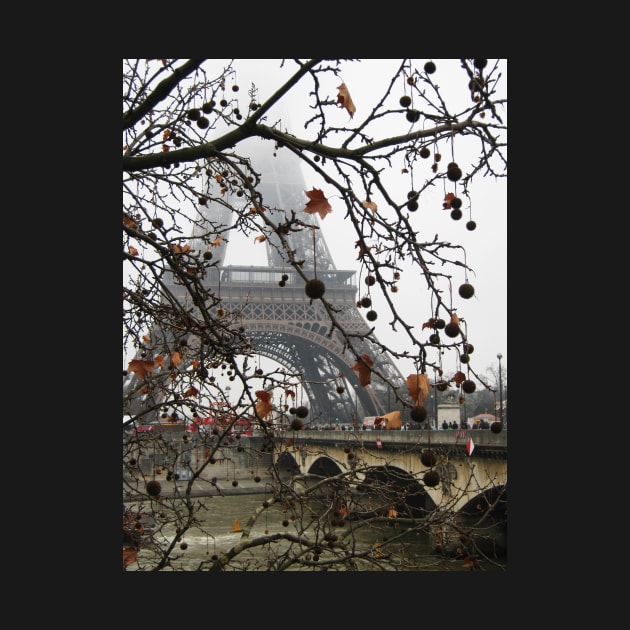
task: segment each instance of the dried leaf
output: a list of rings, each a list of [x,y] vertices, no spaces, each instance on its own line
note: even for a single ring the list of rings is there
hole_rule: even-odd
[[[356,110],[356,108],[352,100],[348,90],[344,82],[337,89],[339,90],[338,94],[337,103],[344,107],[348,112],[350,114],[350,118],[352,118]]]
[[[220,183],[224,180],[223,179],[222,175],[216,173],[214,177],[217,182],[217,183],[222,184]]]
[[[455,194],[451,192],[446,195],[444,199],[443,209],[451,209],[451,201],[455,198]]]
[[[129,228],[134,229],[138,229],[138,225],[132,218],[127,215],[123,213],[123,225]]]
[[[185,253],[189,252],[191,249],[191,245],[187,244],[182,247],[174,243],[173,248],[173,252],[178,254]]]
[[[151,339],[149,335],[144,335],[142,338],[143,342],[147,344],[149,344],[151,343]]]
[[[290,390],[285,390],[285,397],[288,398],[295,399],[296,394],[295,393],[294,391]]]
[[[130,361],[128,365],[128,370],[134,373],[138,379],[143,379],[146,374],[152,372],[154,365],[153,361],[147,361],[139,359],[135,359]]]
[[[193,397],[198,397],[199,395],[199,391],[193,386],[191,386],[183,395],[184,398]]]
[[[357,259],[358,260],[360,260],[369,250],[370,252],[371,247],[366,245],[362,240],[359,240],[355,242],[355,247],[359,247],[359,253]]]
[[[358,358],[356,363],[351,369],[358,372],[360,384],[364,387],[371,383],[371,368],[374,363],[372,359],[366,354],[363,354]]]
[[[174,352],[170,355],[171,363],[176,367],[181,363],[182,359],[181,354],[178,352]]]
[[[127,566],[131,564],[136,561],[137,557],[137,551],[132,548],[123,548],[123,566]]]
[[[129,252],[132,256],[136,256],[138,255],[138,251],[135,247],[130,245],[129,248]]]
[[[364,208],[372,210],[373,214],[375,214],[377,210],[377,206],[378,205],[373,202],[369,201],[363,201],[362,204]]]
[[[401,427],[401,410],[396,410],[386,414],[383,416],[387,421],[386,430],[397,429]]]
[[[332,208],[323,193],[320,189],[313,188],[311,191],[305,191],[305,194],[309,197],[310,201],[306,205],[304,212],[311,214],[318,213],[321,219],[323,220],[327,214],[331,212]]]
[[[154,366],[157,367],[164,367],[164,357],[161,355],[159,355],[154,358]]]
[[[213,247],[217,247],[221,245],[223,241],[222,237],[218,236],[214,241],[210,242],[210,246]]]
[[[262,235],[260,235],[256,237],[255,236],[254,241],[255,243],[262,242],[266,241],[266,236]]]
[[[422,405],[429,395],[430,384],[426,374],[412,374],[407,377],[406,382],[410,396],[416,405]]]
[[[454,324],[459,326],[459,323],[460,321],[458,317],[455,312],[452,312],[451,314],[450,323]]]
[[[193,359],[191,363],[192,369],[195,370],[199,367],[199,362],[197,359]]]
[[[436,319],[431,317],[428,321],[423,323],[422,326],[422,331],[426,328],[436,329],[435,328]]]
[[[256,411],[261,418],[265,418],[266,416],[270,414],[273,408],[271,401],[271,397],[270,393],[263,390],[260,390],[255,392],[256,397],[260,400],[255,404]]]

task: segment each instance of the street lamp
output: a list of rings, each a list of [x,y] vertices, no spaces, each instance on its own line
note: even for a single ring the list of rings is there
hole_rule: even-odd
[[[502,379],[501,364],[502,354],[498,352],[497,356],[499,363],[499,396],[500,400],[499,419],[500,422],[503,422],[503,409],[502,386]]]

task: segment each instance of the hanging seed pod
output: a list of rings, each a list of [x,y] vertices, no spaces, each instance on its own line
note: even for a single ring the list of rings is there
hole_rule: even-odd
[[[455,182],[459,180],[462,176],[462,172],[457,163],[451,161],[447,168],[447,178],[451,181]]]

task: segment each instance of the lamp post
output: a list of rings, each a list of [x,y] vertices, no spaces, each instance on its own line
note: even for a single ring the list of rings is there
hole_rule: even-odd
[[[499,421],[503,424],[503,408],[502,385],[502,379],[501,364],[502,354],[498,352],[497,356],[499,363],[499,396],[500,402],[499,417]]]

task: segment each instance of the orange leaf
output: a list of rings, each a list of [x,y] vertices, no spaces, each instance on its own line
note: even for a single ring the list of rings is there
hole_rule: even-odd
[[[361,385],[364,387],[371,383],[371,369],[370,369],[373,365],[373,361],[367,354],[363,354],[358,358],[356,364],[350,369],[357,371]]]
[[[181,362],[182,358],[180,353],[178,352],[173,352],[170,357],[172,363],[176,368]]]
[[[412,374],[407,377],[406,382],[410,396],[417,405],[422,405],[428,396],[430,384],[426,374]]]
[[[187,244],[182,247],[174,243],[173,247],[173,251],[176,253],[186,253],[191,250],[191,245]]]
[[[171,134],[171,130],[167,129],[163,131],[163,142],[166,142],[169,138]]]
[[[455,312],[452,312],[451,314],[450,323],[455,324],[459,326],[459,319]]]
[[[193,386],[191,386],[183,395],[184,398],[191,397],[198,397],[199,395],[199,391]]]
[[[431,317],[428,321],[423,323],[422,326],[422,331],[426,328],[436,329],[435,328],[436,319]]]
[[[296,395],[294,391],[290,390],[285,390],[285,395],[288,399],[290,397],[294,400]]]
[[[451,381],[455,382],[458,387],[462,382],[466,380],[466,376],[463,372],[459,371],[455,373],[455,374],[451,379]]]
[[[138,379],[143,379],[146,374],[152,372],[154,366],[152,361],[146,361],[139,359],[135,359],[130,361],[128,365],[128,370],[132,371],[136,375]]]
[[[130,245],[129,248],[129,252],[132,256],[136,256],[138,255],[138,251],[135,247]]]
[[[222,237],[218,236],[214,241],[210,242],[210,246],[215,247],[216,247],[220,246],[223,241]]]
[[[451,192],[446,195],[444,200],[443,209],[450,209],[451,207],[451,201],[455,198],[455,194]]]
[[[261,418],[265,418],[273,409],[271,401],[271,396],[268,391],[260,390],[255,392],[256,397],[260,400],[255,404],[256,411]]]
[[[132,548],[124,548],[123,551],[123,566],[127,566],[132,563],[136,561],[137,555],[137,551]]]
[[[255,236],[254,241],[255,243],[259,242],[263,242],[266,240],[266,236],[262,235],[260,235],[256,237]]]
[[[191,363],[193,370],[195,370],[197,369],[199,365],[199,361],[195,359],[191,361]]]
[[[356,108],[351,98],[348,90],[344,82],[337,88],[339,91],[338,96],[337,103],[346,108],[350,115],[350,118],[352,118],[356,110]]]
[[[218,174],[217,174],[214,176],[216,181],[220,184],[223,180],[223,179],[222,175]]]
[[[332,208],[323,194],[322,190],[314,188],[310,191],[304,191],[310,200],[303,211],[312,214],[318,213],[321,219],[324,219],[327,214],[332,211]]]
[[[149,344],[151,343],[151,339],[149,335],[144,335],[142,338],[142,339],[145,343]]]
[[[159,355],[154,358],[154,366],[157,367],[163,367],[164,365],[164,357],[161,355]]]
[[[363,201],[362,204],[364,208],[372,210],[373,214],[375,214],[377,210],[377,206],[374,202],[368,201]]]
[[[260,210],[259,210],[255,207],[253,207],[249,209],[249,213],[255,213],[259,212],[262,213],[266,212],[266,209],[264,207],[260,206]]]

